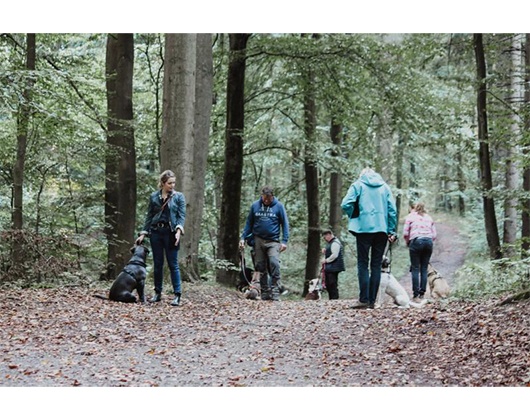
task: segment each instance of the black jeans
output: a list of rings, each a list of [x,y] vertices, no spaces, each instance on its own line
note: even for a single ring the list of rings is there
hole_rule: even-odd
[[[382,232],[375,233],[360,233],[356,234],[357,244],[357,263],[359,287],[359,301],[365,303],[374,304],[376,300],[377,295],[381,279],[381,268],[383,255],[388,239],[387,233]]]
[[[337,272],[326,272],[325,274],[326,288],[327,291],[329,296],[329,300],[332,300],[339,299],[338,282],[338,277],[339,273]]]
[[[425,237],[420,237],[412,240],[409,244],[409,250],[411,266],[413,297],[423,296],[425,293],[427,285],[428,267],[433,250],[433,242],[431,238]]]

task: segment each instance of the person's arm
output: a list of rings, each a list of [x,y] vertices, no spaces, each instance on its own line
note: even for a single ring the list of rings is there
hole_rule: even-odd
[[[184,233],[184,229],[186,214],[186,202],[184,194],[180,193],[178,193],[176,197],[177,215],[176,221],[177,223],[175,228],[176,232],[179,229],[183,235]]]
[[[241,235],[240,242],[240,248],[244,248],[245,246],[245,241],[248,236],[253,233],[252,231],[252,227],[254,223],[254,219],[253,206],[251,205],[246,221],[245,226]]]
[[[354,204],[357,199],[359,195],[359,192],[356,187],[355,183],[353,183],[350,187],[346,195],[343,199],[341,205],[342,210],[344,214],[345,214],[350,218],[352,218],[354,208]]]

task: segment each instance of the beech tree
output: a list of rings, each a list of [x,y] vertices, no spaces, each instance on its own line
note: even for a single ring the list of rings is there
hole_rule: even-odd
[[[247,44],[250,34],[229,34],[229,60],[227,80],[227,94],[224,165],[220,215],[220,223],[217,242],[218,258],[234,265],[238,265],[238,256],[239,238],[241,230],[240,221],[242,173],[243,169],[243,153],[245,110],[245,80],[246,52]],[[237,272],[228,268],[217,268],[217,282],[226,285],[235,285]]]
[[[105,227],[108,243],[108,263],[119,269],[124,266],[130,257],[129,251],[135,237],[136,217],[136,158],[133,121],[133,104],[132,100],[133,90],[134,34],[109,34],[107,38],[106,67],[107,105],[108,109],[107,148],[105,171]],[[107,275],[114,278],[115,274],[111,269]]]
[[[23,221],[23,194],[26,153],[28,142],[28,135],[32,109],[31,105],[32,89],[35,82],[36,48],[36,35],[31,33],[26,35],[26,43],[25,84],[21,97],[17,115],[17,147],[15,164],[13,170],[13,201],[12,224],[13,229],[18,230],[22,230],[24,226]],[[14,241],[13,258],[15,265],[23,261],[24,255],[19,241]]]
[[[481,33],[473,35],[475,54],[478,86],[477,93],[477,107],[478,129],[480,171],[485,228],[487,241],[491,259],[498,259],[502,257],[499,234],[497,224],[494,199],[490,195],[493,187],[489,146],[487,111],[487,96],[486,73],[486,65],[483,42],[483,37]]]

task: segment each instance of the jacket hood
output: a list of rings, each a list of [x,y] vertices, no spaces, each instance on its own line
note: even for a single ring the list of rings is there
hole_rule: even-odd
[[[378,187],[382,186],[385,182],[381,176],[381,175],[374,171],[369,171],[360,176],[360,181],[368,186],[373,187]]]

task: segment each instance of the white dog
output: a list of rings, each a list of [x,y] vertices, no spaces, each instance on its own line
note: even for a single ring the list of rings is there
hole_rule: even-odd
[[[398,307],[403,308],[407,308],[411,307],[420,308],[424,306],[428,301],[424,300],[420,303],[412,302],[409,296],[401,284],[397,280],[388,270],[388,268],[382,268],[381,279],[377,300],[378,306],[381,306],[384,300],[385,294],[390,296]]]

